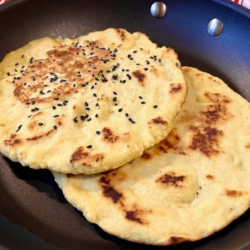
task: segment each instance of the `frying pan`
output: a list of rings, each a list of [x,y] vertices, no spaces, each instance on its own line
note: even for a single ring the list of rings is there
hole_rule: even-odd
[[[102,30],[111,27],[122,27],[131,32],[140,31],[145,33],[156,43],[160,46],[166,45],[175,49],[183,65],[196,67],[221,78],[234,90],[250,101],[250,12],[225,0],[219,0],[222,4],[206,0],[174,0],[164,0],[167,6],[167,13],[162,19],[154,19],[150,13],[150,7],[154,1],[150,0],[133,1],[127,0],[52,0],[35,0],[29,1],[13,0],[0,7],[0,61],[8,51],[14,50],[32,40],[46,36],[55,37],[74,37],[98,30]],[[0,249],[19,250],[93,250],[106,249],[110,250],[127,249],[214,249],[240,249],[250,244],[250,210],[223,230],[199,241],[172,247],[154,247],[129,242],[107,234],[95,225],[88,223],[82,215],[68,203],[55,183],[50,172],[46,170],[35,170],[20,167],[19,163],[14,163],[1,156],[0,161]],[[218,36],[212,36],[207,33],[207,25],[212,18],[219,18],[224,24],[223,32]]]

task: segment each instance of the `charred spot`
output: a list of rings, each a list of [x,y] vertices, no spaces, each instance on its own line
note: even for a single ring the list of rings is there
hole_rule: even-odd
[[[103,138],[104,140],[110,143],[113,143],[117,141],[119,137],[113,134],[113,133],[108,127],[104,127],[102,130]]]
[[[185,242],[190,242],[191,240],[186,238],[173,236],[171,238],[170,236],[169,243],[170,245],[174,245]]]
[[[151,155],[149,153],[145,152],[141,155],[141,158],[147,160],[151,158]]]
[[[137,215],[139,215],[141,211],[137,210],[129,210],[131,211],[126,211],[126,219],[136,222],[140,224],[144,224],[143,223],[142,219]]]
[[[157,148],[160,152],[165,153],[167,153],[168,152],[166,148],[162,145],[158,145]]]
[[[181,91],[182,89],[182,88],[181,84],[171,84],[170,86],[171,90],[170,88],[170,93],[176,93]]]
[[[226,195],[232,197],[237,197],[242,196],[243,192],[242,191],[230,190],[226,190]]]
[[[110,181],[104,176],[102,176],[99,181],[101,184],[102,189],[103,187],[103,194],[104,196],[112,199],[114,203],[117,203],[123,196],[123,194],[114,189],[110,184]]]
[[[213,104],[208,106],[208,110],[203,112],[201,112],[204,116],[205,114],[205,122],[210,124],[218,122],[220,120],[227,120],[231,115],[230,116],[227,112],[226,106],[225,105],[217,104]]]
[[[173,175],[167,174],[165,174],[157,179],[156,182],[160,182],[166,184],[167,184],[178,187],[179,186],[179,182],[183,182],[184,181],[186,177],[184,176],[175,176],[173,172]]]
[[[15,139],[16,135],[17,134],[11,134],[10,139],[4,140],[4,144],[7,146],[14,146],[21,143],[21,140],[19,139]]]
[[[85,157],[89,157],[90,154],[88,152],[84,152],[82,147],[79,147],[72,155],[70,161],[70,163],[75,163],[73,162],[80,161],[82,159],[87,158]]]
[[[133,71],[132,74],[139,82],[142,86],[144,86],[144,82],[145,74],[140,71],[141,70],[135,70],[137,71]]]
[[[153,119],[148,123],[151,124],[157,124],[166,125],[167,123],[168,122],[164,120],[160,117],[158,117]]]
[[[123,42],[126,38],[125,31],[122,29],[116,29],[116,30],[120,37]]]
[[[219,153],[219,150],[217,149],[219,145],[219,141],[218,140],[223,134],[223,132],[219,130],[215,129],[217,128],[206,127],[202,130],[198,129],[200,128],[195,127],[191,126],[193,127],[189,127],[193,130],[195,130],[195,133],[193,137],[191,146],[189,148],[193,150],[198,150],[200,151],[207,156],[210,156],[215,155]]]

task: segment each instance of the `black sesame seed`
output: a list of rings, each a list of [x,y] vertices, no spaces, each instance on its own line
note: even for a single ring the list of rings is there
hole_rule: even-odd
[[[122,112],[123,109],[121,108],[117,110],[119,111],[117,112]]]
[[[76,124],[78,121],[76,116],[73,120]]]
[[[32,63],[34,58],[32,57],[31,56],[29,63],[30,61],[30,65]]]
[[[155,105],[152,107],[156,109],[156,108],[159,106]]]
[[[137,53],[137,50],[136,50],[132,52],[135,53],[133,54]]]
[[[113,92],[114,95],[117,95],[117,92]]]
[[[85,106],[88,106],[89,105],[88,102],[85,102]]]
[[[118,75],[113,75],[112,78],[113,80],[117,80],[118,79]]]
[[[92,119],[92,118],[90,118],[86,120],[88,121],[86,122],[90,122]]]
[[[141,104],[146,104],[146,102],[141,102]]]
[[[16,131],[17,132],[19,132],[22,127],[22,125],[19,125]]]
[[[40,126],[41,126],[45,125],[42,123],[37,124]]]
[[[54,119],[55,118],[59,117],[59,115],[54,115]]]
[[[158,62],[161,63],[161,59],[158,59]]]
[[[59,103],[59,104],[56,105],[60,107],[62,106],[63,106],[63,105]]]
[[[54,100],[58,101],[60,99],[58,98],[54,98]]]
[[[34,112],[39,111],[39,108],[35,107],[36,108],[31,109],[31,112]]]
[[[148,71],[148,68],[144,68],[145,71]]]
[[[97,97],[97,94],[95,93],[93,93],[93,97]]]
[[[116,102],[117,101],[117,97],[114,97],[113,100],[113,102]]]
[[[125,75],[127,76],[129,80],[131,80],[131,76],[129,74]]]
[[[127,119],[132,123],[135,123],[132,118]]]
[[[131,55],[129,54],[126,56],[129,58],[131,58]]]
[[[143,97],[141,96],[139,96],[139,99],[143,99]]]
[[[95,103],[97,104],[94,106],[99,107],[99,103]]]
[[[52,127],[56,130],[57,130],[57,126],[55,125]]]
[[[125,116],[128,117],[130,115],[127,113],[125,113]]]
[[[56,106],[52,106],[52,109],[55,110],[56,108]]]
[[[19,64],[20,63],[16,63],[15,66],[18,66]]]
[[[98,114],[96,114],[95,117],[98,118]]]
[[[11,75],[8,71],[7,74],[7,76],[10,76]]]
[[[99,135],[102,133],[100,131],[96,131],[96,134]]]
[[[92,148],[92,145],[88,145],[87,147],[88,149]]]
[[[83,122],[85,120],[85,116],[80,116],[80,118]]]

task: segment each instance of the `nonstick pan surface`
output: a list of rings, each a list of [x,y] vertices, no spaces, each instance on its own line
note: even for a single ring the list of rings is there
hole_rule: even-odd
[[[0,61],[5,54],[24,45],[29,41],[46,36],[54,37],[76,37],[87,33],[112,27],[124,28],[131,32],[140,31],[146,33],[152,41],[160,46],[164,45],[175,49],[183,66],[192,66],[221,78],[234,90],[250,101],[250,18],[250,12],[223,0],[224,5],[206,0],[174,0],[164,0],[167,6],[167,14],[161,19],[156,19],[151,16],[150,9],[153,1],[145,0],[137,1],[121,0],[44,0],[17,1],[13,0],[0,8]],[[22,168],[18,163],[14,163],[3,157],[0,157],[0,249],[21,250],[93,250],[106,249],[110,250],[127,249],[221,249],[239,249],[250,244],[250,210],[223,230],[205,239],[191,243],[187,243],[173,247],[159,247],[149,246],[128,242],[107,234],[101,230],[98,226],[88,223],[82,215],[68,203],[55,183],[50,172],[46,170],[34,170],[27,168]],[[221,35],[214,37],[207,34],[207,25],[212,18],[219,18],[224,24],[224,29]]]

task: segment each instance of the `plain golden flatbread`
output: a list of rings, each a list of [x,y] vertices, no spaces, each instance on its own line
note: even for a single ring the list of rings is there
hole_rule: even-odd
[[[98,224],[102,229],[111,234],[130,241],[155,245],[169,245],[201,239],[223,228],[246,211],[250,205],[250,104],[219,79],[196,69],[185,67],[183,71],[188,85],[188,92],[186,100],[180,112],[174,122],[172,131],[163,141],[146,151],[141,157],[118,169],[97,175],[87,176],[83,175],[73,176],[54,173],[55,179],[68,201],[85,215],[90,222]]]
[[[144,150],[151,147],[164,138],[172,128],[172,122],[179,111],[186,95],[187,89],[177,56],[173,49],[164,47],[159,48],[149,40],[146,35],[138,32],[132,34],[123,29],[109,29],[104,31],[91,33],[73,40],[44,38],[31,42],[27,45],[7,55],[0,65],[0,152],[12,160],[35,169],[46,168],[63,173],[83,173],[90,174],[116,168],[142,155]]]

